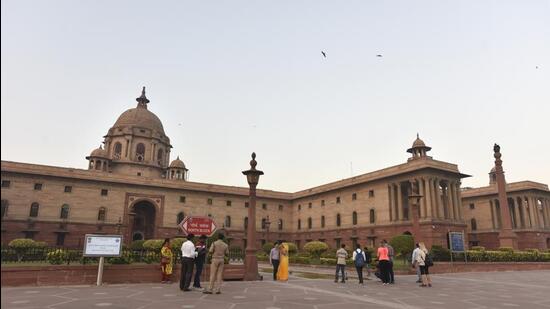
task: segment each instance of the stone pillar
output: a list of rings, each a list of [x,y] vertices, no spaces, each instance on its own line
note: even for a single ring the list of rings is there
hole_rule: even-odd
[[[530,206],[531,206],[531,210],[535,219],[533,223],[534,225],[537,229],[541,227],[541,223],[539,215],[539,212],[535,198],[533,196],[529,196],[528,198]]]
[[[500,150],[500,146],[496,144],[494,146],[495,170],[498,192],[498,196],[501,210],[502,214],[502,226],[499,235],[500,247],[511,247],[517,250],[518,246],[517,241],[517,236],[512,229],[512,225],[510,211],[508,205],[507,195],[506,188],[506,183],[503,170]]]
[[[443,214],[442,207],[442,202],[440,194],[439,184],[439,180],[438,178],[434,178],[433,189],[434,187],[433,195],[434,193],[434,205],[436,212],[436,217],[438,218],[442,218]]]
[[[520,214],[520,220],[521,226],[522,228],[526,228],[528,225],[528,219],[526,216],[526,211],[524,202],[522,198],[523,197],[517,197],[516,199],[516,203],[518,201],[520,202],[518,203],[520,208],[519,210]]]
[[[456,181],[452,181],[450,184],[451,192],[451,198],[453,206],[452,208],[453,210],[453,220],[458,221],[458,205],[456,197],[457,196],[456,187]]]
[[[521,222],[520,211],[520,207],[517,203],[517,199],[513,197],[512,200],[514,201],[514,205],[515,205],[514,209],[516,220],[516,228],[519,229],[521,228]]]
[[[462,182],[458,181],[456,183],[456,196],[458,208],[458,215],[459,221],[464,221],[463,212],[462,206],[463,207],[462,203],[461,190],[460,185],[461,187],[461,183]]]
[[[529,228],[533,228],[535,225],[535,219],[534,209],[529,199],[525,196],[522,197],[522,198],[524,202],[527,206],[529,218]]]
[[[446,191],[447,209],[448,218],[447,219],[453,220],[453,211],[452,194],[451,190],[452,186],[450,181],[447,181],[446,187]]]
[[[432,180],[431,178],[427,178],[426,188],[425,197],[424,197],[426,201],[427,206],[427,210],[426,214],[427,216],[428,212],[432,219],[434,216],[434,211],[432,201],[432,190],[433,192],[432,185]]]
[[[388,191],[389,215],[389,221],[391,222],[395,220],[393,212],[393,208],[392,193],[392,184],[389,184],[388,187]]]
[[[404,220],[403,202],[402,197],[401,185],[399,182],[395,185],[397,185],[397,197],[396,195],[397,203],[397,207],[398,219],[402,221]]]
[[[492,228],[495,229],[496,229],[496,212],[494,204],[492,200],[489,200],[490,206],[491,216]]]
[[[422,219],[427,217],[426,192],[425,193],[424,177],[423,179],[422,177],[418,179],[419,189],[419,194],[423,196],[423,197],[420,201],[420,209]]]

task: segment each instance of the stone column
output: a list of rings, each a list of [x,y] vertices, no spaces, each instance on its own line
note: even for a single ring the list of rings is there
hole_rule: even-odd
[[[550,226],[550,217],[548,201],[545,199],[541,198],[541,201],[543,209],[543,214],[545,219],[545,223],[544,227],[547,228]]]
[[[498,191],[498,198],[500,203],[500,207],[502,215],[502,225],[500,229],[499,238],[499,243],[501,247],[511,247],[515,249],[519,248],[518,247],[517,240],[517,236],[512,229],[510,209],[509,210],[508,204],[506,188],[506,183],[503,170],[500,150],[500,146],[495,143],[493,150],[494,150],[495,166],[495,172]]]
[[[452,195],[451,190],[452,186],[450,181],[447,181],[446,190],[447,208],[448,219],[453,220],[453,210]]]
[[[459,220],[458,211],[457,193],[456,190],[456,181],[452,181],[454,182],[451,182],[451,187],[453,207],[453,218],[456,222],[457,221]]]
[[[421,202],[419,208],[420,206],[421,217],[426,219],[427,215],[426,196],[424,181],[424,177],[423,179],[422,177],[418,179],[419,189],[419,194],[423,196],[424,197],[420,200]]]
[[[463,207],[462,203],[461,190],[460,185],[461,187],[461,182],[459,181],[457,182],[456,183],[456,192],[457,192],[456,196],[458,208],[458,212],[459,220],[462,221],[464,220],[462,207]]]
[[[512,197],[512,199],[514,202],[513,204],[515,205],[514,209],[516,220],[516,228],[519,229],[521,228],[521,222],[519,205],[517,203],[517,199],[514,197]]]
[[[402,221],[404,220],[403,202],[402,198],[401,183],[398,182],[397,185],[397,195],[396,197],[397,201],[397,205],[398,219]]]
[[[439,180],[438,178],[434,178],[433,188],[434,200],[434,205],[436,212],[436,217],[438,218],[442,218],[443,215],[441,203],[442,203],[441,196],[440,198]]]
[[[391,222],[395,220],[395,219],[393,216],[393,209],[392,192],[392,184],[389,184],[388,187],[388,194],[389,212],[389,221]]]
[[[529,218],[529,228],[533,228],[535,224],[535,219],[533,211],[534,209],[528,198],[525,196],[522,197],[522,198],[524,202],[527,206]]]
[[[490,206],[491,216],[492,228],[495,229],[496,229],[496,216],[494,204],[492,200],[489,200]]]
[[[433,192],[432,185],[432,179],[427,177],[426,192],[425,198],[427,206],[427,210],[426,214],[430,213],[429,214],[431,217],[432,218],[434,217],[434,213],[432,201],[432,190]]]
[[[520,208],[519,210],[520,214],[520,220],[521,226],[522,228],[526,228],[528,225],[528,219],[526,216],[526,211],[523,199],[521,197],[517,197],[516,199],[516,203],[519,199],[520,202],[518,203]]]
[[[541,226],[541,221],[539,216],[539,212],[535,198],[532,196],[530,196],[528,197],[529,201],[530,206],[531,204],[531,209],[533,213],[535,219],[534,224],[537,229],[539,229]]]

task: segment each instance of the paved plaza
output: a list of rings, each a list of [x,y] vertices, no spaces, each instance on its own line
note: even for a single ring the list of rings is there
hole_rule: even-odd
[[[96,286],[27,287],[1,288],[1,308],[114,308],[168,308],[233,309],[320,308],[443,308],[447,309],[456,308],[550,308],[550,271],[524,271],[520,272],[499,272],[477,273],[443,274],[433,276],[434,288],[419,288],[415,276],[397,276],[395,285],[382,286],[380,282],[372,280],[361,286],[353,278],[344,284],[336,283],[329,279],[309,279],[292,276],[287,284],[268,280],[256,282],[224,282],[221,295],[206,295],[196,291],[182,293],[177,284],[166,285],[160,284],[128,284]]]

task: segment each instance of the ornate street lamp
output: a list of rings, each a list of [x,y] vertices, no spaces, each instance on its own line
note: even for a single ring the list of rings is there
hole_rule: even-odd
[[[265,174],[261,171],[256,169],[257,162],[255,161],[256,154],[252,152],[252,159],[250,162],[250,169],[242,172],[243,174],[247,176],[247,181],[249,185],[249,200],[248,216],[247,239],[247,246],[245,250],[245,271],[244,280],[249,281],[253,281],[258,280],[259,276],[258,271],[258,267],[256,255],[257,250],[256,245],[256,187],[259,181],[259,176]]]

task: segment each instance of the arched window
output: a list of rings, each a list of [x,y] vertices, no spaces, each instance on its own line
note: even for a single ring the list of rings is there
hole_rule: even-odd
[[[300,231],[301,227],[301,219],[298,219],[298,228]]]
[[[308,219],[308,229],[312,229],[312,219],[310,216]]]
[[[177,224],[179,224],[183,221],[185,217],[184,212],[179,212],[177,215]]]
[[[338,227],[341,226],[341,218],[340,214],[337,214],[336,219],[336,224]]]
[[[321,216],[321,228],[324,228],[325,226],[325,216]]]
[[[157,153],[157,161],[158,165],[163,165],[164,152],[163,149],[159,149]]]
[[[231,218],[230,216],[226,216],[225,218],[225,222],[224,223],[226,228],[232,227],[231,226]]]
[[[370,209],[369,214],[370,223],[375,223],[375,211],[374,209]]]
[[[113,149],[114,149],[113,154],[113,158],[115,159],[119,159],[121,158],[122,150],[122,144],[120,142],[116,142]]]
[[[267,224],[265,223],[267,222],[266,218],[262,218],[261,223],[261,227],[262,229],[266,229]]]
[[[283,223],[282,219],[279,219],[278,222],[278,230],[282,230],[283,228]]]
[[[245,217],[244,220],[244,229],[246,230],[248,227],[248,217]]]
[[[29,212],[29,217],[37,217],[39,212],[39,204],[35,202],[31,204],[30,213]]]
[[[69,211],[69,205],[67,204],[63,204],[61,208],[60,217],[62,219],[68,219]]]
[[[98,221],[105,221],[106,217],[106,208],[104,207],[100,207],[98,213]]]
[[[138,143],[136,147],[136,160],[140,162],[144,161],[145,153],[145,145],[142,143]]]
[[[358,217],[357,218],[357,213],[355,210],[352,215],[352,221],[353,225],[357,225]]]
[[[2,219],[6,214],[7,216],[8,204],[8,200],[6,200],[2,199],[1,202],[1,213]]]
[[[471,221],[471,230],[473,231],[477,230],[477,223],[475,218],[472,218]]]

